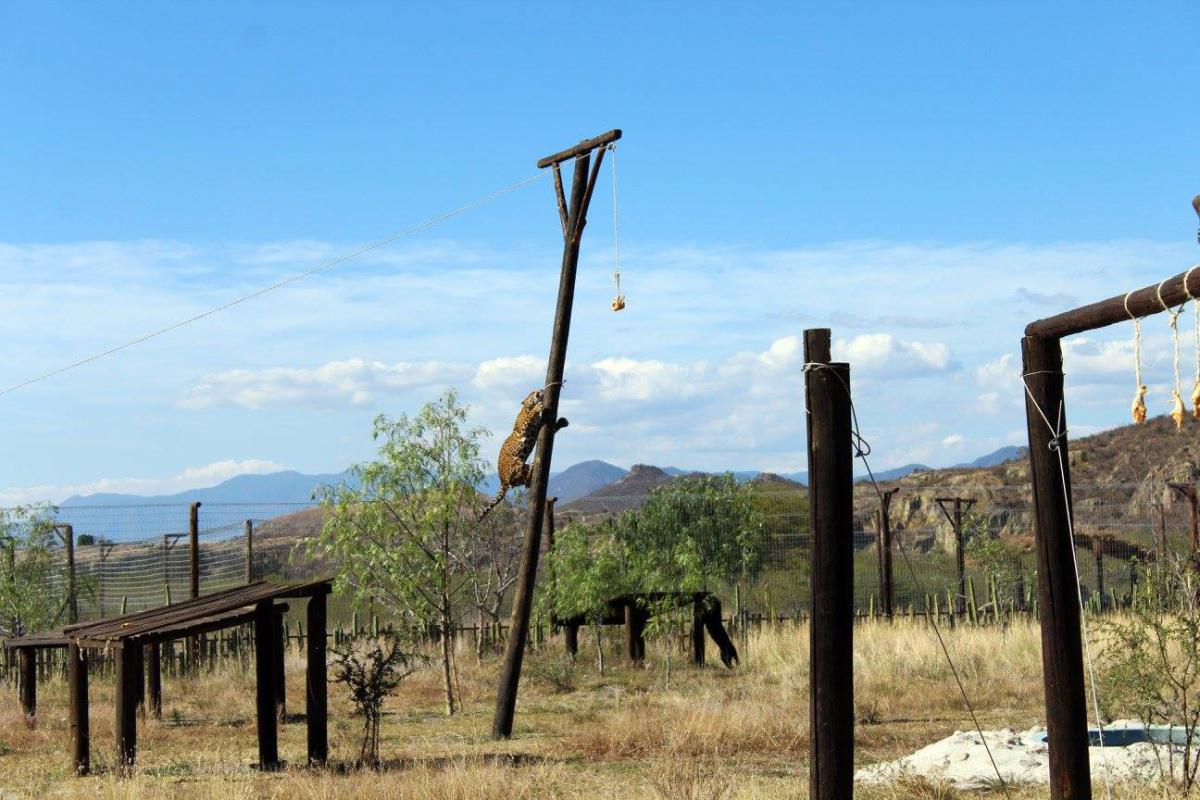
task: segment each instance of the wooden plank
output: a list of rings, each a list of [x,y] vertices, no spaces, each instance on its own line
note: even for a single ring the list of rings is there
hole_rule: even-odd
[[[569,159],[584,155],[597,148],[602,147],[618,140],[622,137],[622,130],[614,129],[595,137],[583,141],[572,147],[538,160],[537,167],[541,169],[552,165],[561,163]]]
[[[1125,295],[1120,295],[1030,323],[1025,330],[1026,336],[1035,336],[1046,340],[1059,339],[1071,335],[1101,328],[1124,321],[1129,321],[1131,316],[1139,318],[1162,312],[1164,303],[1169,307],[1176,307],[1186,302],[1192,297],[1200,297],[1200,268],[1184,272]],[[1162,302],[1158,299],[1160,285]]]
[[[310,766],[323,766],[328,757],[328,702],[326,637],[327,625],[326,595],[319,594],[312,597],[308,602],[306,618],[307,622],[306,654],[307,658],[306,677],[306,714],[308,762]]]
[[[831,332],[827,329],[810,329],[804,333],[805,363],[829,365],[810,369],[806,375],[811,546],[810,701],[810,795],[813,800],[844,800],[853,796],[854,750],[853,656],[852,643],[854,617],[853,592],[853,470],[851,437],[850,378],[848,365],[830,363]]]
[[[1091,800],[1091,788],[1078,586],[1070,527],[1071,512],[1070,474],[1063,386],[1061,343],[1057,339],[1026,336],[1022,343],[1034,520],[1035,548],[1037,556],[1038,596],[1049,758],[1051,800]]]
[[[257,605],[254,622],[256,675],[256,714],[259,756],[259,767],[264,770],[274,770],[278,768],[278,722],[276,708],[274,653],[277,641],[271,600],[264,600]]]
[[[69,729],[71,739],[72,769],[76,775],[86,775],[90,770],[90,742],[88,680],[88,655],[86,649],[73,644],[68,647]]]

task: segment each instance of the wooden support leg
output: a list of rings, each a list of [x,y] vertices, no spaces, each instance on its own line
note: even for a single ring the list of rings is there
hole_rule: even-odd
[[[129,776],[132,772],[136,760],[137,740],[137,712],[140,689],[138,685],[141,670],[139,664],[142,652],[140,646],[114,647],[115,687],[115,771],[122,776]]]
[[[310,766],[322,766],[328,758],[327,722],[328,718],[326,648],[326,594],[319,593],[310,598],[307,609],[307,631],[306,648],[307,664],[306,687],[306,712],[308,759]]]
[[[264,770],[278,769],[278,740],[275,680],[275,651],[277,643],[273,605],[272,601],[264,601],[257,604],[254,625],[256,656],[256,711],[259,746],[259,767]]]
[[[637,650],[637,621],[638,611],[635,600],[631,599],[624,605],[624,623],[625,627],[627,660],[633,666],[641,665]]]
[[[692,662],[696,665],[701,666],[705,665],[705,644],[703,616],[703,600],[696,598],[693,602],[693,616],[691,633],[692,653]]]
[[[568,622],[564,624],[564,636],[565,648],[568,655],[573,658],[577,657],[579,648],[578,641],[579,624],[576,622]]]
[[[722,662],[727,668],[731,668],[738,663],[738,653],[736,647],[723,626],[720,600],[715,597],[710,597],[704,615],[704,622],[707,632],[718,646]]]
[[[90,743],[88,691],[88,669],[87,650],[73,643],[68,646],[69,714],[69,726],[72,745],[72,766],[76,775],[86,775],[90,769]]]
[[[648,621],[648,614],[645,609],[637,608],[634,620],[634,657],[635,663],[642,665],[645,661],[646,644],[644,634],[645,627]]]
[[[137,714],[144,717],[146,712],[146,693],[145,654],[144,646],[137,646],[139,651],[139,656],[136,660],[136,674],[135,678],[136,688]]]
[[[26,726],[33,727],[36,723],[37,672],[35,652],[34,648],[20,648],[19,653],[20,702]]]
[[[161,678],[161,648],[160,643],[156,642],[147,646],[145,651],[150,715],[156,719],[161,719],[162,713]]]
[[[273,617],[275,648],[273,652],[274,659],[273,666],[275,674],[274,679],[275,699],[278,718],[281,724],[286,721],[286,679],[284,666],[287,642],[282,613],[275,613]]]

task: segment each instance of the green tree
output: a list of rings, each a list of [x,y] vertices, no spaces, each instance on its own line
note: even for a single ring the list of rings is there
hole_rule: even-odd
[[[57,551],[59,541],[54,529],[54,508],[44,505],[0,509],[0,636],[18,636],[50,628],[62,621],[67,606],[65,561]]]
[[[550,600],[555,614],[559,619],[584,618],[594,627],[597,651],[598,669],[603,675],[605,667],[601,623],[610,599],[628,592],[632,589],[624,561],[624,554],[610,524],[604,523],[590,525],[574,522],[565,527],[557,537],[550,559],[554,577],[550,591]]]
[[[327,516],[321,533],[312,545],[338,564],[337,587],[362,602],[374,602],[415,623],[436,622],[440,630],[441,663],[446,713],[451,716],[458,708],[454,687],[453,636],[460,599],[467,590],[472,548],[483,499],[476,490],[484,475],[479,443],[487,430],[466,427],[469,408],[460,404],[452,388],[412,417],[402,415],[394,420],[382,415],[375,419],[373,438],[378,444],[377,459],[356,464],[350,469],[359,486],[322,487],[318,494]]]

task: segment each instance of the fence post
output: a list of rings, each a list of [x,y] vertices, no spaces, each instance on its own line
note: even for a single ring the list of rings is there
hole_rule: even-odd
[[[199,543],[198,539],[199,527],[199,514],[200,502],[193,502],[189,509],[189,578],[190,598],[194,599],[199,597],[200,593],[199,576]]]
[[[893,585],[892,546],[892,534],[890,522],[890,504],[892,499],[899,491],[899,487],[886,490],[881,494],[880,507],[878,514],[878,545],[880,580],[880,601],[882,614],[890,621],[893,617],[894,592]]]
[[[245,579],[245,583],[249,584],[253,582],[253,521],[248,519],[244,523],[245,530],[246,552]]]
[[[853,587],[853,474],[851,429],[850,369],[846,363],[831,363],[831,330],[812,329],[804,331],[810,499],[812,609],[810,631],[810,797],[814,800],[845,800],[853,797],[854,754],[853,633],[854,616]]]
[[[55,525],[55,527],[63,542],[65,548],[67,573],[67,599],[68,621],[70,625],[78,622],[78,605],[76,577],[75,552],[74,546],[75,540],[72,524]]]

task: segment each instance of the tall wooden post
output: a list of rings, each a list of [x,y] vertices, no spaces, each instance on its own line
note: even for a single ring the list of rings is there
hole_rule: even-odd
[[[86,775],[90,769],[90,745],[87,650],[73,642],[68,645],[69,720],[72,754],[72,767],[76,775]]]
[[[1051,800],[1091,800],[1091,788],[1078,586],[1071,533],[1070,475],[1064,401],[1061,346],[1058,338],[1027,336],[1022,339],[1022,348],[1033,497],[1039,593],[1038,603],[1041,631],[1044,687],[1047,719]]]
[[[328,757],[327,721],[328,717],[326,643],[326,594],[321,590],[309,599],[306,613],[307,625],[306,653],[307,657],[306,678],[306,713],[308,762],[310,766],[319,766],[324,764]]]
[[[75,550],[75,539],[72,525],[65,524],[55,526],[63,542],[65,551],[67,575],[67,600],[68,624],[74,624],[79,620],[76,575]]]
[[[198,598],[200,594],[199,569],[199,543],[198,539],[199,527],[199,514],[200,502],[195,502],[190,505],[189,512],[189,596],[193,599]]]
[[[246,553],[245,576],[245,583],[249,584],[253,582],[253,521],[248,519],[244,522]]]
[[[189,508],[189,598],[194,599],[199,598],[199,514],[200,502],[193,502]],[[200,646],[201,640],[199,635],[194,635],[188,638],[189,670],[191,674],[196,674],[200,671],[201,651]]]
[[[951,524],[955,539],[956,568],[958,585],[957,592],[957,601],[951,612],[960,612],[964,610],[967,592],[966,587],[965,552],[965,546],[963,520],[963,512],[970,509],[976,501],[970,498],[954,497],[952,498],[935,498],[944,515]]]
[[[900,488],[893,488],[882,492],[880,509],[877,513],[879,581],[881,613],[890,621],[893,617],[894,595],[892,553],[892,534],[890,522],[890,502]]]
[[[141,669],[142,650],[140,645],[122,644],[113,648],[115,680],[115,769],[119,775],[127,776],[132,773],[137,751],[137,708],[141,690],[138,685]]]
[[[285,659],[287,644],[287,634],[282,612],[273,614],[274,637],[276,644],[273,654],[274,683],[276,710],[278,718],[281,723],[286,721],[286,688]]]
[[[492,738],[501,739],[511,737],[522,663],[529,625],[539,554],[548,482],[555,434],[559,427],[558,408],[566,357],[581,239],[586,222],[586,215],[606,146],[620,138],[622,132],[615,130],[539,161],[539,168],[552,167],[564,243],[559,289],[543,397],[543,421],[532,466],[528,497],[529,510],[513,604],[510,631],[500,678],[493,723]],[[569,159],[575,159],[569,206],[563,196],[559,164]],[[594,166],[589,170],[592,150],[597,150]]]
[[[259,767],[264,770],[275,770],[278,766],[278,724],[275,686],[275,650],[277,643],[273,602],[269,600],[256,604],[254,621],[256,688],[256,716],[259,751]]]
[[[852,644],[854,615],[853,592],[853,461],[851,433],[850,369],[846,363],[831,363],[831,332],[827,329],[810,329],[804,333],[806,376],[811,547],[810,704],[810,797],[814,800],[846,800],[853,797],[854,749],[854,721]]]
[[[706,658],[705,649],[704,608],[704,599],[694,596],[692,605],[691,648],[692,655],[691,659],[693,664],[697,666],[704,666]]]
[[[34,725],[36,720],[37,676],[35,649],[28,647],[23,647],[18,650],[19,673],[18,677],[20,685],[19,697],[21,707],[26,724],[30,726]]]
[[[162,714],[161,675],[161,643],[156,641],[146,646],[145,652],[146,662],[146,672],[149,698],[148,703],[151,716],[156,719],[160,719]]]

